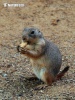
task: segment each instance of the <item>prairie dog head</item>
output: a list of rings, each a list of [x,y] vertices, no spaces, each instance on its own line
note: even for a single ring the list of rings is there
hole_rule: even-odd
[[[35,28],[31,27],[33,28],[26,28],[23,30],[22,37],[22,43],[19,45],[21,48],[32,49],[35,47],[33,46],[38,44],[40,45],[40,41],[42,45],[43,43],[44,45],[44,39],[43,34],[38,30],[40,29]],[[42,43],[41,41],[42,39]]]
[[[23,31],[22,36],[22,40],[25,42],[27,42],[27,44],[36,44],[39,39],[43,38],[43,34],[38,30],[40,29],[34,28],[25,28]]]

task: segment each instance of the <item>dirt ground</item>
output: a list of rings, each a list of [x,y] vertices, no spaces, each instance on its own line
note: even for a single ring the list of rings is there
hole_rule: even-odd
[[[0,0],[0,100],[75,100],[75,0]],[[57,44],[62,54],[62,70],[65,66],[69,65],[70,67],[70,69],[66,75],[60,80],[56,82],[55,82],[50,86],[44,88],[44,86],[47,84],[44,84],[38,80],[28,80],[27,77],[31,77],[32,75],[33,74],[31,65],[28,58],[24,56],[19,54],[16,49],[17,45],[20,43],[21,39],[22,29],[23,31],[24,27],[29,27],[32,26],[39,28],[43,33],[45,37],[46,38],[52,41],[56,44]],[[21,4],[25,4],[25,6],[23,7],[4,7],[3,4],[5,3],[12,3],[12,4],[16,3]]]

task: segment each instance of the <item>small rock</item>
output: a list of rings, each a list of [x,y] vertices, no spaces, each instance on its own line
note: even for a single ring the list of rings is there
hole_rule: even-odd
[[[0,70],[0,74],[2,74],[3,70]]]
[[[4,92],[2,91],[4,90],[0,90],[0,93]]]
[[[44,93],[42,92],[44,91],[40,90],[41,93]]]
[[[3,77],[7,77],[7,74],[5,73],[2,74]]]

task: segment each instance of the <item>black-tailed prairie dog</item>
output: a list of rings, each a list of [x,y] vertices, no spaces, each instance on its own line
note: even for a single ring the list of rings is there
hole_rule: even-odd
[[[60,70],[62,62],[62,57],[60,52],[58,48],[53,42],[49,41],[46,39],[44,37],[42,33],[42,32],[39,31],[39,29],[32,27],[30,28],[25,28],[23,31],[22,38],[22,42],[18,47],[18,51],[26,56],[30,58],[30,63],[31,61],[33,71],[37,78],[40,79],[48,85],[51,85],[53,81],[54,81],[61,78],[68,70],[69,68],[69,66],[65,67],[60,73]]]

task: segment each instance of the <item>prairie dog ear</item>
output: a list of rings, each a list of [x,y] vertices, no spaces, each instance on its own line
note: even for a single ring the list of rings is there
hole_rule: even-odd
[[[23,42],[22,40],[22,43],[20,45],[21,48],[25,47],[27,44],[27,42]]]

